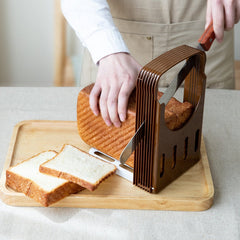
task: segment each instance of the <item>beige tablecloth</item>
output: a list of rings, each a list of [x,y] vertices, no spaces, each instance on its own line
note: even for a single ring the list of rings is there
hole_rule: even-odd
[[[207,90],[206,94],[203,132],[208,155],[215,188],[215,197],[214,204],[209,210],[201,212],[161,211],[130,210],[94,209],[66,208],[18,207],[9,206],[0,201],[0,240],[32,240],[55,239],[59,240],[90,239],[166,239],[170,240],[181,239],[188,240],[197,239],[240,240],[240,213],[239,209],[240,197],[240,146],[240,91],[220,90]],[[34,119],[65,120],[76,120],[76,102],[79,88],[0,88],[0,170],[2,170],[14,125],[20,121]]]

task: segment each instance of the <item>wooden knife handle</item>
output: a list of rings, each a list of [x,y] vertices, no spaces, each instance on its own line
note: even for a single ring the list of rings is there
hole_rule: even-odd
[[[208,51],[210,48],[215,38],[215,35],[213,27],[213,21],[211,21],[211,22],[202,35],[199,39],[198,41],[199,43],[205,51]]]

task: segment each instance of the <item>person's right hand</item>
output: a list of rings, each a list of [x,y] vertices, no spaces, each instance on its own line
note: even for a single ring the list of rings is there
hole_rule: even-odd
[[[214,31],[217,41],[221,42],[223,39],[224,34],[224,30],[231,30],[234,26],[234,24],[238,23],[240,19],[240,0],[208,0],[207,4],[206,23],[206,27],[211,23],[209,22],[213,21],[213,25]]]
[[[94,114],[98,116],[100,112],[103,119],[108,126],[111,126],[113,123],[116,127],[120,127],[122,122],[126,121],[126,116],[129,96],[136,85],[137,76],[141,68],[141,67],[131,55],[127,53],[116,53],[107,56],[103,58],[99,62],[99,67],[97,75],[96,82],[90,94],[90,106]]]

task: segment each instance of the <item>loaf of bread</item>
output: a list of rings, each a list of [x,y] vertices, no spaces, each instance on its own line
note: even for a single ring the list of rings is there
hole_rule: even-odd
[[[56,156],[57,153],[54,151],[46,151],[32,157],[10,168],[6,172],[6,182],[7,186],[8,186],[16,191],[21,192],[38,202],[42,205],[47,207],[52,204],[73,193],[77,193],[84,188],[74,183],[58,178],[44,174],[39,172],[39,166],[46,161]]]
[[[85,188],[91,191],[95,190],[102,181],[111,175],[116,171],[116,167],[112,164],[105,162],[94,157],[90,155],[71,145],[64,145],[60,152],[56,156],[50,160],[42,164],[39,168],[40,172],[61,178],[65,179],[80,185]]]
[[[133,92],[129,99],[127,115],[127,120],[123,122],[121,127],[119,128],[112,126],[108,127],[104,122],[101,116],[95,116],[92,112],[89,105],[89,97],[93,84],[88,86],[81,90],[78,96],[77,109],[77,121],[79,134],[84,142],[100,151],[109,155],[116,159],[120,159],[120,155],[123,150],[135,133],[135,123],[136,115],[135,111],[136,101],[135,92]],[[165,121],[168,128],[172,130],[176,130],[182,127],[192,114],[194,108],[191,103],[187,102],[182,103],[175,99],[176,98],[171,98],[165,109]],[[132,154],[126,163],[130,166],[134,168],[134,159]],[[159,92],[158,96],[159,100],[163,93]]]

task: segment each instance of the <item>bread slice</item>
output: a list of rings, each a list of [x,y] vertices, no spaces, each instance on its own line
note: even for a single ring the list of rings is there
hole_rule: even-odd
[[[126,121],[121,124],[123,125],[119,128],[112,126],[108,127],[103,120],[101,116],[95,116],[90,109],[89,100],[90,93],[93,86],[93,84],[86,87],[79,92],[77,104],[77,121],[79,134],[83,141],[87,144],[97,149],[102,152],[107,154],[116,159],[120,158],[121,153],[135,133],[136,107],[136,95],[134,90],[131,95],[128,104],[127,117]],[[171,98],[165,109],[165,120],[167,127],[171,130],[176,130],[182,127],[187,121],[191,116],[194,109],[193,105],[189,102],[185,102],[181,103],[176,98]],[[125,163],[134,168],[134,158],[133,153]],[[158,99],[160,99],[163,94],[162,92],[158,92]]]
[[[48,174],[62,178],[71,181],[84,187],[91,191],[95,190],[100,183],[106,178],[111,175],[116,171],[115,165],[105,162],[94,157],[90,155],[71,145],[66,144],[56,156],[52,159],[42,164],[39,168],[40,172]]]
[[[11,188],[19,192],[23,193],[27,196],[35,200],[44,206],[48,206],[71,194],[72,193],[76,193],[83,189],[82,187],[74,183],[61,179],[41,173],[39,171],[39,166],[46,161],[56,156],[57,153],[54,151],[47,151],[38,154],[10,168],[6,172],[6,184]]]

